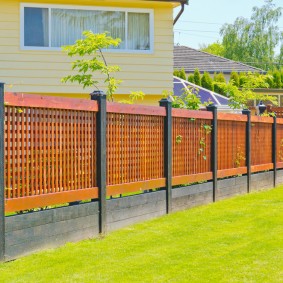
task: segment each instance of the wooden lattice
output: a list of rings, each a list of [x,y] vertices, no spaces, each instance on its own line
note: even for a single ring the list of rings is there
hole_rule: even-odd
[[[145,115],[112,113],[108,113],[107,120],[107,184],[112,185],[142,181],[161,178],[164,178],[163,159],[163,142],[164,138],[163,133],[164,121],[164,117]]]

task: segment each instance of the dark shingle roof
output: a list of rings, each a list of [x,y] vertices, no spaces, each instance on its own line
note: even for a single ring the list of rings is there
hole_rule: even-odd
[[[204,52],[189,47],[183,46],[174,46],[174,69],[179,69],[184,68],[186,73],[193,73],[197,67],[201,73],[206,71],[212,74],[216,72],[221,72],[225,74],[229,74],[233,71],[240,72],[253,72],[266,73],[264,70],[257,68],[238,62],[228,59],[214,55]]]

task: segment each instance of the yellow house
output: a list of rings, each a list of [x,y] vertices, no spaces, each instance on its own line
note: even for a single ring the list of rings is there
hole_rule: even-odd
[[[172,1],[158,1],[104,0],[100,1],[88,0],[77,1],[73,0],[32,0],[25,2],[18,0],[0,0],[0,81],[6,82],[6,91],[73,97],[88,98],[93,89],[82,89],[82,85],[61,83],[61,78],[71,73],[70,58],[61,51],[61,46],[71,44],[80,37],[82,31],[88,29],[98,33],[108,31],[112,37],[118,37],[123,40],[119,48],[105,51],[105,56],[109,64],[119,65],[121,69],[115,78],[123,80],[115,96],[116,100],[126,99],[131,91],[142,91],[147,95],[143,103],[150,104],[157,104],[160,99],[163,90],[171,91],[173,87],[172,75],[173,71],[173,8],[181,4],[183,9],[186,0]],[[99,87],[103,90],[103,84]]]

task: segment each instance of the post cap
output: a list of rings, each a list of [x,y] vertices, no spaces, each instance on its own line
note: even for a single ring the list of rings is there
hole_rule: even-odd
[[[170,105],[172,103],[172,99],[169,95],[167,98],[163,98],[159,101],[159,105],[162,106]]]
[[[207,105],[206,107],[207,111],[212,111],[218,108],[217,107],[217,106],[212,103],[212,104]]]
[[[90,92],[91,100],[97,100],[98,97],[106,97],[106,94],[101,90],[94,90],[91,94]]]
[[[252,112],[248,109],[243,109],[242,112],[242,114],[247,115],[248,115]]]

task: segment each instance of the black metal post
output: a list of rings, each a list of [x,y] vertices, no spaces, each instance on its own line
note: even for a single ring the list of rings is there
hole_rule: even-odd
[[[97,172],[97,185],[99,189],[99,231],[102,235],[106,233],[106,114],[106,95],[101,91],[96,91],[91,94],[91,99],[97,101],[98,103],[99,112],[97,114],[97,124],[96,135],[97,149],[96,156],[97,160],[96,164]]]
[[[212,104],[207,106],[207,111],[211,111],[213,114],[212,126],[211,139],[211,165],[213,177],[213,202],[217,201],[216,200],[217,184],[217,173],[218,165],[217,167],[218,161],[218,155],[217,140],[218,136],[217,119],[217,108],[216,106]]]
[[[164,170],[166,181],[166,212],[169,213],[172,211],[172,102],[168,99],[163,99],[159,101],[159,105],[166,108],[166,115],[164,123]]]
[[[247,193],[250,193],[251,185],[251,111],[248,109],[244,109],[242,112],[242,114],[247,115],[246,132],[246,158],[247,176]]]
[[[4,83],[0,83],[0,261],[4,261],[5,255],[5,193],[4,174],[4,122]]]
[[[273,183],[274,187],[276,187],[277,179],[277,140],[277,119],[275,115],[274,117],[274,121],[272,127],[272,158],[274,174]]]

